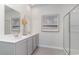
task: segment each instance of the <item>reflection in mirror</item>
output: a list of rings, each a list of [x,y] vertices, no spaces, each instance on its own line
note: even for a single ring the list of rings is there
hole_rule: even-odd
[[[20,33],[20,13],[13,9],[7,6],[5,6],[5,27],[4,25],[5,29],[5,34]]]

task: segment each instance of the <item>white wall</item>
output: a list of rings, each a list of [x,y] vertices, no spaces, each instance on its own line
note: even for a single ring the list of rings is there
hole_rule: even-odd
[[[58,5],[40,5],[33,8],[32,10],[33,13],[32,13],[33,15],[32,15],[32,18],[35,23],[33,24],[34,25],[33,30],[34,32],[37,31],[37,32],[40,32],[40,44],[41,46],[48,46],[48,47],[59,47],[59,44],[61,44],[59,43],[59,35],[61,36],[60,39],[62,39],[62,35],[60,35],[60,34],[62,34],[61,32],[62,30],[59,30],[59,32],[41,32],[41,17],[43,14],[59,14],[61,18],[61,12],[60,12],[60,9],[61,9],[60,5],[58,6]],[[61,28],[60,29],[61,29],[62,27],[61,27],[61,24],[62,24],[61,19],[60,19],[60,26]],[[61,41],[63,41],[61,40]],[[59,8],[60,7],[60,8]]]
[[[0,3],[0,36],[1,38],[4,33],[4,5],[1,5]]]
[[[32,23],[33,27],[33,32],[40,32],[40,44],[38,45],[42,46],[53,47],[59,48],[63,48],[63,16],[72,9],[75,5],[70,4],[72,5],[63,5],[59,4],[61,5],[38,5],[33,7],[32,10],[32,18],[33,22],[32,20],[33,24]],[[59,14],[60,16],[60,20],[59,18],[60,22],[59,27],[59,32],[41,32],[41,16],[44,14]]]

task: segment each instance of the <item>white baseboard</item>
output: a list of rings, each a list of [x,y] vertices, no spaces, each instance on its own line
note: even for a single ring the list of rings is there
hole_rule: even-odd
[[[57,47],[45,45],[39,45],[39,47],[41,47],[52,48],[59,49],[64,51],[64,49],[60,47]]]

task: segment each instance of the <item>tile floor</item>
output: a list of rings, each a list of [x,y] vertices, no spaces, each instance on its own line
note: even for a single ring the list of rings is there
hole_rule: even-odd
[[[33,55],[65,55],[65,52],[62,50],[57,49],[53,48],[54,49],[50,48],[40,47],[41,48],[37,48]]]

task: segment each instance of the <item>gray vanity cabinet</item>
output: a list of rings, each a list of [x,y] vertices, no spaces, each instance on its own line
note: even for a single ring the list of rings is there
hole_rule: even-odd
[[[16,43],[16,55],[20,55],[18,54],[25,55],[31,55],[35,50],[38,46],[39,42],[39,34],[37,34],[32,36],[28,38],[27,38],[22,41]]]
[[[27,55],[28,51],[27,53],[28,50],[26,49],[28,48],[27,44],[27,40],[24,40],[20,41],[16,43],[4,42],[0,42],[0,55]]]
[[[3,41],[0,41],[0,55],[30,55],[35,51],[36,47],[38,47],[39,40],[39,36],[40,35],[36,34],[31,36],[25,38],[25,39],[20,40],[18,39],[20,41],[14,42],[10,41],[12,42]],[[14,38],[14,40],[15,40],[15,39]],[[17,39],[16,38],[16,40],[17,40]]]

